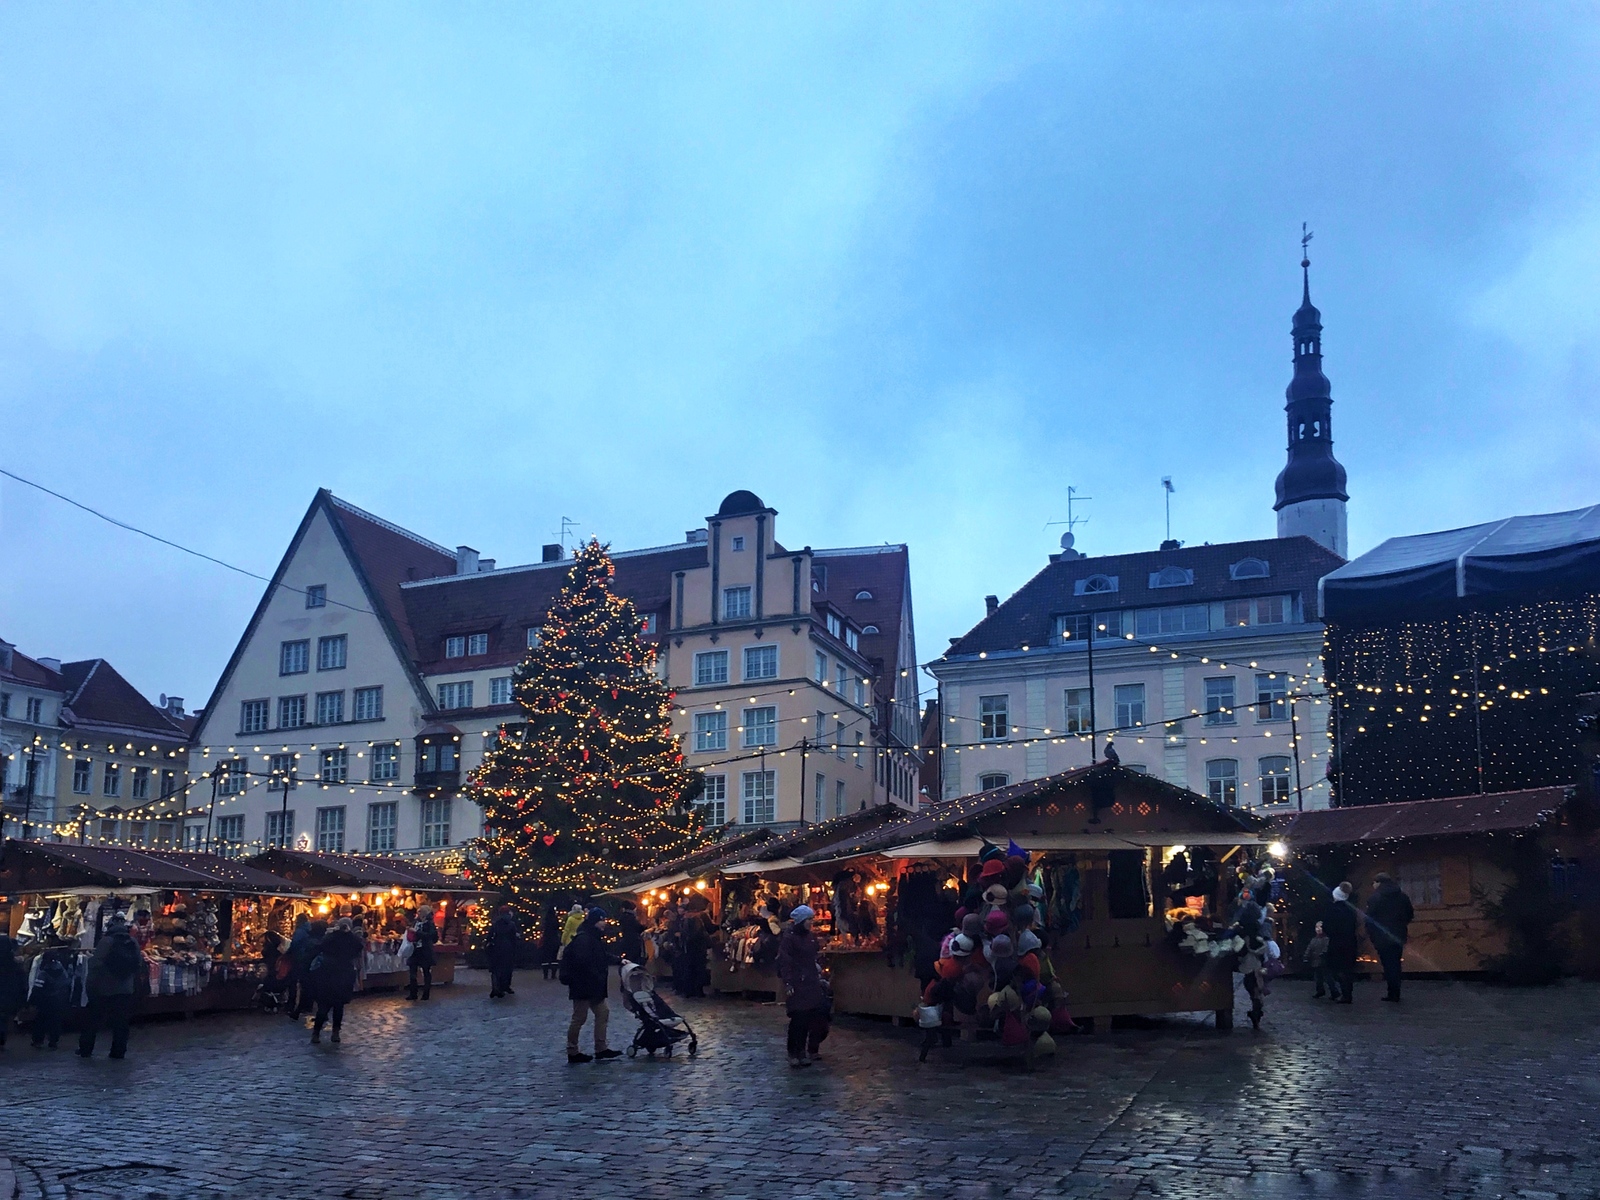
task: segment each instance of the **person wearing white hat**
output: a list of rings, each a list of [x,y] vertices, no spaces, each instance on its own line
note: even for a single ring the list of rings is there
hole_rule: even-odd
[[[797,1068],[811,1065],[806,1042],[813,1020],[824,1010],[827,998],[821,973],[819,944],[811,928],[814,911],[803,903],[790,911],[791,924],[780,939],[776,965],[779,976],[784,984],[788,1017],[787,1051],[790,1066]]]

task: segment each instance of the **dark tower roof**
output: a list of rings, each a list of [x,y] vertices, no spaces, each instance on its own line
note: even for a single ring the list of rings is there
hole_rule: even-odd
[[[722,502],[716,515],[720,517],[724,517],[764,511],[766,507],[758,495],[748,490],[736,490],[728,495]]]
[[[1312,304],[1309,292],[1309,260],[1302,258],[1303,300],[1293,318],[1294,374],[1286,390],[1288,438],[1286,466],[1277,478],[1275,510],[1310,499],[1347,499],[1345,470],[1333,455],[1331,431],[1331,384],[1322,371],[1321,312]]]

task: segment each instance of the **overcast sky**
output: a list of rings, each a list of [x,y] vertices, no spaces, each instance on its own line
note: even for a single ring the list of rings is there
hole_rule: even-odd
[[[910,544],[920,658],[928,660],[1047,561],[1073,484],[1089,501],[1078,545],[1092,554],[1154,548],[1162,537],[1162,475],[1174,476],[1173,535],[1192,543],[1272,535],[1302,219],[1314,227],[1312,293],[1323,312],[1337,454],[1349,471],[1352,552],[1394,535],[1598,502],[1596,406],[1600,291],[1600,11],[1591,5],[1430,5],[1383,5],[290,5],[10,5],[0,8],[0,404],[4,466],[164,535],[268,575],[318,486],[444,544],[469,543],[504,565],[533,560],[565,515],[620,549],[675,541],[740,486],[779,509],[779,537],[793,545]],[[0,634],[33,655],[110,658],[138,687],[204,703],[262,588],[0,479]]]

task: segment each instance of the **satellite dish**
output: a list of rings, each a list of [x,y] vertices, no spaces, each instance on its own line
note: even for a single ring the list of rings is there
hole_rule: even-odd
[[[1060,546],[1063,551],[1070,551],[1074,548],[1075,540],[1074,534],[1070,530],[1062,535],[1060,539]]]

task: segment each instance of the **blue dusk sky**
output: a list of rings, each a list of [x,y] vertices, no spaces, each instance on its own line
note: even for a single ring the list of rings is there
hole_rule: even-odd
[[[788,544],[910,543],[920,657],[926,662],[1047,561],[1071,484],[1088,497],[1078,545],[1092,554],[1154,548],[1162,537],[1162,475],[1174,477],[1173,535],[1190,543],[1271,536],[1302,220],[1312,225],[1312,295],[1323,311],[1337,453],[1348,469],[1352,552],[1399,534],[1599,502],[1595,405],[1600,324],[1600,8],[1574,4],[960,4],[6,5],[0,12],[0,398],[6,467],[163,535],[268,575],[318,486],[444,544],[469,543],[504,565],[534,560],[565,516],[621,549],[676,541],[737,487],[771,503]],[[203,703],[260,594],[262,585],[119,530],[5,479],[0,483],[0,634],[33,655],[110,658],[140,688]]]

